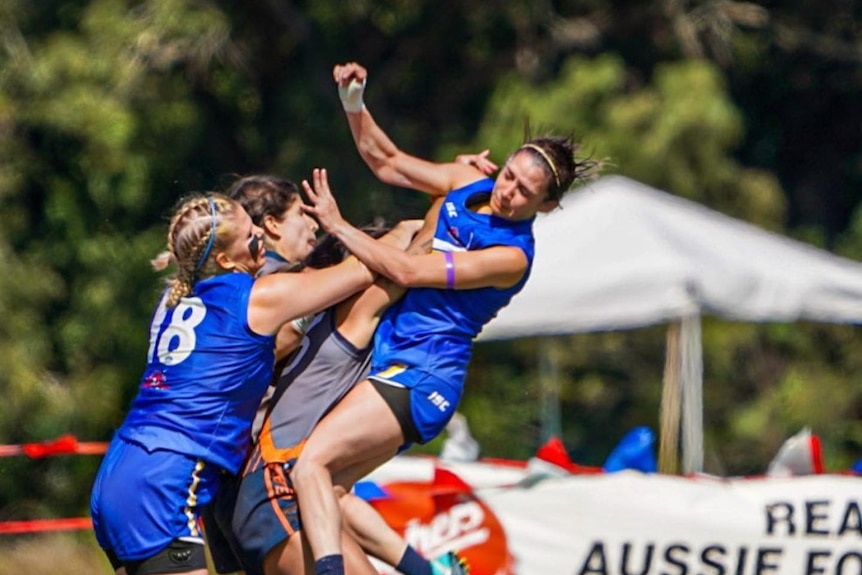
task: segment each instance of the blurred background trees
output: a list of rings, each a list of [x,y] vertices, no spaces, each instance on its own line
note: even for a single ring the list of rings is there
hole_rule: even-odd
[[[269,171],[300,181],[316,166],[328,166],[343,212],[360,225],[381,214],[391,220],[424,213],[428,198],[377,183],[355,152],[330,74],[333,64],[356,59],[371,70],[365,102],[402,149],[437,160],[487,148],[499,163],[530,129],[576,135],[586,152],[608,161],[606,168],[760,225],[851,257],[862,259],[862,42],[860,32],[862,5],[845,0],[753,4],[726,0],[668,0],[658,3],[582,0],[340,1],[108,0],[6,0],[0,7],[0,277],[0,444],[40,441],[70,432],[87,441],[108,440],[135,392],[146,348],[146,326],[161,283],[148,261],[163,248],[166,218],[177,199],[190,190],[221,190],[238,174]],[[862,338],[856,326],[734,324],[707,319],[704,323],[706,471],[721,474],[761,473],[784,440],[806,425],[822,436],[827,469],[843,470],[862,455]],[[630,332],[478,344],[463,408],[487,457],[529,457],[540,442],[537,348],[548,344],[562,351],[562,437],[576,462],[598,466],[625,432],[638,424],[657,428],[665,341],[662,327]],[[98,458],[59,458],[42,460],[0,459],[0,519],[83,515]]]

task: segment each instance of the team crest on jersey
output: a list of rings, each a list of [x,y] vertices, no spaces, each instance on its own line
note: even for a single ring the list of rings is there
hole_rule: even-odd
[[[157,389],[161,390],[163,389],[167,389],[166,377],[162,371],[155,371],[145,378],[141,385],[142,388]]]
[[[448,226],[447,231],[451,239],[461,244],[460,235],[459,230],[454,226]]]

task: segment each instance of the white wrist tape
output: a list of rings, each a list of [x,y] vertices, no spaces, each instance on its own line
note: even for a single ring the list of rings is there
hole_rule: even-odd
[[[354,79],[345,87],[338,85],[338,91],[343,107],[346,112],[360,112],[364,106],[363,97],[365,82],[360,82]]]

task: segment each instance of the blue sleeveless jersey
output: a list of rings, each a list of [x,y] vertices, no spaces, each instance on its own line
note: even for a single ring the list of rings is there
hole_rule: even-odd
[[[410,288],[402,299],[386,311],[375,334],[372,356],[372,374],[398,365],[428,372],[459,387],[463,385],[474,339],[485,325],[521,290],[529,276],[534,254],[533,220],[513,221],[495,216],[475,213],[467,207],[489,195],[495,183],[489,178],[449,192],[441,208],[433,242],[434,251],[466,251],[498,246],[512,246],[521,249],[527,257],[528,267],[522,279],[514,286],[504,289],[491,287],[463,290],[431,288]]]
[[[196,457],[234,473],[239,470],[250,444],[250,427],[260,401],[273,376],[275,337],[256,334],[248,327],[247,314],[249,297],[254,281],[250,274],[226,273],[198,282],[189,296],[185,297],[172,309],[166,308],[164,295],[151,321],[148,362],[130,411],[118,432],[121,437],[139,443],[149,450],[165,449]]]

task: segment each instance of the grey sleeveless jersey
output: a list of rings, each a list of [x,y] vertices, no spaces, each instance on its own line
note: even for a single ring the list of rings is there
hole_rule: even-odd
[[[279,273],[296,271],[297,267],[299,267],[296,263],[292,263],[271,252],[267,251],[264,264],[258,272],[256,277],[260,277],[274,273]]]
[[[257,274],[257,278],[274,273],[286,273],[294,271],[295,266],[274,252],[267,250],[264,264]],[[252,425],[251,435],[255,442],[259,435],[261,428],[275,389],[276,378],[274,376],[274,381],[268,386],[255,415]],[[306,316],[291,322],[297,332],[304,333],[307,328],[310,321],[314,316]],[[278,368],[281,362],[276,362],[276,368]]]
[[[260,444],[273,447],[277,450],[288,450],[295,447],[308,437],[316,424],[352,387],[367,376],[370,362],[370,346],[359,351],[335,330],[334,307],[314,316],[308,324],[304,337],[299,347],[290,357],[276,384],[274,392],[270,400],[268,419],[258,438]],[[264,457],[271,462],[277,459],[265,449]]]

